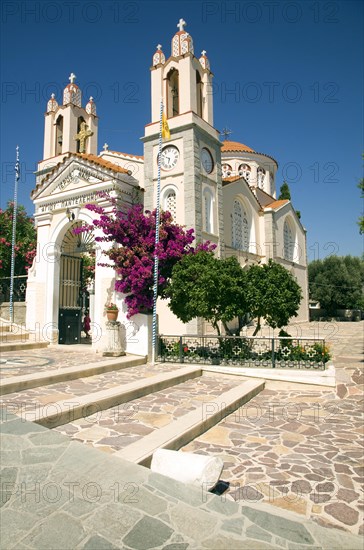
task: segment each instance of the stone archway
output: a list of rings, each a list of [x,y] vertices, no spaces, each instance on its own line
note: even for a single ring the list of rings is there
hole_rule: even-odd
[[[63,238],[61,246],[59,281],[59,294],[58,319],[59,337],[58,342],[61,344],[77,344],[81,343],[81,338],[82,320],[85,310],[90,308],[90,293],[87,287],[91,282],[92,269],[86,274],[86,269],[94,264],[94,239],[92,234],[83,232],[79,233],[75,233],[75,229],[83,227],[82,221],[77,221],[69,227]]]

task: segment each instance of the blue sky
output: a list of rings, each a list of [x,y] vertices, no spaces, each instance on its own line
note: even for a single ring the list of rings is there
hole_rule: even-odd
[[[42,158],[44,118],[47,98],[55,91],[58,101],[72,70],[83,93],[83,106],[90,95],[94,95],[99,118],[99,151],[106,140],[111,149],[143,155],[141,137],[150,118],[150,68],[156,44],[161,43],[167,58],[170,54],[170,45],[180,16],[188,22],[186,28],[193,38],[196,56],[205,48],[214,74],[214,107],[215,127],[221,131],[225,126],[233,131],[230,138],[274,157],[279,163],[277,187],[286,179],[290,186],[294,206],[302,212],[301,220],[307,231],[309,259],[323,258],[333,253],[359,255],[363,254],[363,240],[355,223],[363,206],[357,184],[362,175],[363,129],[363,4],[358,1],[202,1],[165,2],[157,1],[30,1],[23,2],[2,2],[2,35],[1,62],[2,88],[1,165],[2,169],[1,206],[13,197],[15,146],[21,146],[22,179],[19,189],[19,201],[32,214],[33,208],[30,198],[37,161]]]

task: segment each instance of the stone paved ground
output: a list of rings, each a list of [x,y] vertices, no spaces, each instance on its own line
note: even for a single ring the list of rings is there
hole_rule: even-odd
[[[264,504],[257,506],[222,500],[200,487],[188,486],[129,462],[81,444],[56,432],[7,414],[2,421],[1,505],[1,550],[149,550],[344,550],[362,550],[362,538],[334,529],[328,530],[291,512]]]
[[[8,394],[0,399],[0,402],[7,406],[9,410],[12,408],[14,413],[19,412],[19,409],[30,411],[36,406],[41,406],[56,402],[65,399],[70,399],[103,390],[109,389],[141,379],[150,377],[163,372],[171,372],[177,368],[171,364],[151,366],[149,363],[144,365],[136,366],[78,379],[44,386],[26,390],[16,393]]]
[[[265,506],[268,502],[281,512],[292,510],[319,523],[355,533],[363,533],[362,516],[364,507],[362,488],[364,479],[363,468],[362,414],[364,381],[362,348],[364,323],[314,323],[294,326],[288,330],[293,335],[325,336],[332,348],[337,375],[337,385],[334,391],[315,387],[286,383],[268,382],[265,391],[240,410],[228,417],[216,427],[204,434],[183,449],[220,455],[226,463],[222,478],[231,482],[230,494],[243,505]],[[35,350],[34,355],[26,352],[5,352],[5,377],[80,364],[80,351],[75,347],[59,346],[42,350]],[[97,376],[80,383],[78,390],[65,386],[57,388],[69,396],[91,391],[99,385],[100,379],[93,385]],[[82,364],[93,363],[105,359],[82,347]],[[132,367],[144,375],[152,375],[150,366]],[[163,402],[154,402],[154,414],[164,414]],[[116,384],[115,373],[110,373],[110,378],[105,376],[104,383]],[[165,369],[165,365],[155,365],[155,374]],[[48,390],[42,395],[46,401],[49,394]],[[54,400],[57,389],[49,399]],[[22,398],[29,392],[22,392]]]
[[[265,390],[238,411],[228,416],[219,424],[183,448],[182,450],[217,455],[224,459],[225,467],[222,478],[231,483],[230,494],[238,501],[247,503],[256,502],[268,502],[278,507],[294,511],[312,519],[321,525],[338,527],[356,533],[363,534],[363,484],[364,480],[363,423],[364,368],[363,357],[363,335],[364,323],[330,323],[331,338],[329,342],[334,356],[334,363],[337,370],[337,385],[334,391],[277,382],[267,382]],[[322,335],[327,324],[315,323]],[[312,325],[302,325],[297,330],[312,330]]]
[[[72,367],[79,365],[87,365],[92,363],[105,361],[105,357],[99,354],[94,353],[89,346],[81,345],[70,346],[58,345],[31,351],[25,350],[2,352],[0,362],[0,378],[6,378],[20,375],[24,375],[51,370],[58,370],[63,368]]]
[[[117,451],[159,428],[164,426],[193,410],[201,406],[202,402],[206,402],[240,384],[241,380],[235,376],[205,375],[197,379],[192,379],[174,386],[97,413],[91,416],[77,420],[54,429],[72,438],[110,453]]]

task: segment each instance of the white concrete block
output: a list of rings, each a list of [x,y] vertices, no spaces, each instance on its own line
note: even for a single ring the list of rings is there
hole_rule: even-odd
[[[163,449],[159,449],[153,453],[151,465],[151,470],[184,483],[196,485],[208,490],[215,486],[220,477],[223,467],[223,461],[218,457],[207,456],[198,454]]]

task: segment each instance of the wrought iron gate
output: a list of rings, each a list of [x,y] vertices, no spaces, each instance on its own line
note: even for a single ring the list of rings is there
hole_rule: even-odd
[[[60,265],[60,282],[59,305],[59,344],[77,344],[81,342],[81,319],[82,313],[81,290],[82,258],[79,257],[62,254]]]

